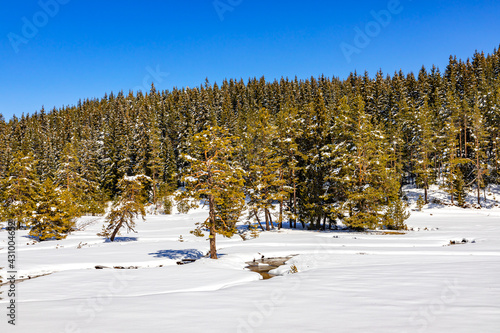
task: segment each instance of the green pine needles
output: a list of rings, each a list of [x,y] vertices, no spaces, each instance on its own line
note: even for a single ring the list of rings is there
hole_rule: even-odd
[[[120,229],[125,228],[128,232],[133,231],[134,233],[135,221],[139,216],[144,220],[146,213],[144,205],[145,205],[147,199],[144,188],[147,184],[151,182],[151,178],[144,175],[139,175],[135,176],[124,176],[119,182],[118,187],[122,192],[114,202],[106,218],[107,225],[104,225],[102,232],[97,235],[109,238],[110,241],[114,241],[116,236],[120,234]]]
[[[193,136],[187,146],[187,151],[181,156],[188,164],[183,171],[182,180],[185,184],[185,188],[177,194],[177,200],[183,204],[189,209],[198,207],[201,201],[209,206],[209,217],[204,221],[199,223],[193,234],[203,237],[206,230],[209,234],[210,250],[210,258],[217,259],[216,242],[216,233],[229,238],[237,232],[236,225],[244,203],[243,185],[245,172],[233,157],[239,146],[239,138],[231,135],[224,128],[213,126]]]
[[[196,235],[210,234],[211,257],[216,258],[215,235],[232,236],[242,213],[247,211],[245,218],[263,231],[283,227],[322,230],[334,228],[337,223],[355,229],[404,229],[409,210],[401,200],[401,187],[410,185],[422,190],[421,206],[428,204],[428,189],[438,186],[448,193],[447,203],[464,207],[472,200],[478,208],[488,203],[484,194],[488,186],[500,183],[500,50],[490,53],[477,52],[466,62],[451,56],[445,70],[421,68],[416,74],[399,72],[388,75],[379,71],[374,75],[352,73],[345,79],[321,76],[304,80],[284,78],[270,82],[263,77],[246,81],[230,79],[211,84],[207,81],[199,87],[157,91],[153,84],[147,93],[112,93],[99,99],[85,99],[75,105],[36,113],[7,121],[0,115],[0,212],[2,221],[10,220],[20,229],[30,229],[34,238],[47,240],[65,237],[74,227],[74,222],[80,215],[102,215],[107,203],[114,202],[103,235],[114,239],[120,231],[133,230],[133,222],[143,216],[145,202],[149,203],[153,213],[169,212],[175,203],[181,213],[201,204],[209,208],[208,220],[200,222]],[[142,175],[150,179],[143,184],[125,184],[132,175]],[[177,202],[169,201],[178,191]]]

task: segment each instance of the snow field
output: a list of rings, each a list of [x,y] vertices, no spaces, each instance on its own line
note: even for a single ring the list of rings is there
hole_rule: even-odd
[[[219,260],[201,258],[208,250],[208,240],[189,234],[195,223],[206,218],[207,212],[203,207],[185,215],[178,214],[147,217],[146,222],[138,221],[136,234],[124,234],[113,244],[96,235],[104,220],[88,217],[83,218],[78,222],[85,229],[74,233],[64,240],[34,243],[27,237],[27,231],[20,231],[17,236],[19,277],[52,274],[20,282],[17,286],[18,320],[16,327],[8,325],[4,315],[0,322],[0,332],[281,332],[498,332],[500,325],[500,211],[491,200],[489,209],[464,209],[441,205],[430,205],[421,212],[413,211],[407,223],[410,229],[406,234],[358,233],[337,231],[327,232],[285,229],[261,233],[258,238],[245,241],[237,235],[230,239],[217,238]],[[274,272],[282,275],[268,280],[260,280],[260,275],[244,269],[246,261],[262,257],[295,256]],[[0,234],[0,267],[5,267],[6,255],[4,230]],[[96,265],[108,266],[139,267],[131,269],[95,269]],[[176,265],[181,258],[200,259],[191,264]],[[4,313],[7,301],[3,286],[0,307]],[[409,197],[414,197],[419,191],[408,189]],[[292,264],[299,273],[289,274]],[[442,195],[436,190],[431,196]]]

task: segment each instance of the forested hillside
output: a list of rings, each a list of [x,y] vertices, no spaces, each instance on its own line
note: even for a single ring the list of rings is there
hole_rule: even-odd
[[[152,86],[149,92],[112,93],[100,99],[82,100],[75,105],[53,110],[44,110],[7,121],[0,119],[0,165],[2,214],[6,218],[16,218],[18,227],[31,226],[37,236],[44,234],[43,223],[49,215],[59,231],[43,236],[48,238],[68,232],[71,216],[92,213],[101,214],[105,203],[120,196],[119,182],[124,176],[145,175],[151,179],[147,186],[149,202],[160,205],[189,179],[184,178],[197,155],[202,157],[195,144],[197,135],[207,129],[218,129],[233,148],[224,161],[241,169],[244,182],[233,182],[246,197],[251,219],[267,224],[288,220],[315,229],[327,228],[340,220],[352,228],[404,228],[405,199],[401,191],[402,184],[414,183],[424,190],[435,183],[446,190],[454,204],[463,206],[467,191],[474,190],[480,206],[483,189],[489,184],[499,184],[500,149],[500,52],[496,50],[490,55],[477,53],[465,61],[450,57],[448,66],[442,71],[434,67],[414,73],[396,73],[389,75],[379,72],[373,77],[354,73],[344,80],[324,76],[302,80],[284,78],[270,83],[264,79],[227,80],[219,84],[207,82],[199,87],[158,91]],[[223,190],[231,195],[216,202],[220,214],[230,220],[237,218],[242,209],[240,200],[231,200],[234,192]],[[274,206],[280,215],[269,213]]]

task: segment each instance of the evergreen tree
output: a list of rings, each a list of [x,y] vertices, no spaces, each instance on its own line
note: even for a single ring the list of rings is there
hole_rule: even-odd
[[[340,200],[335,213],[343,212],[344,223],[354,229],[375,228],[384,226],[397,227],[403,227],[400,221],[387,220],[384,211],[398,200],[399,188],[399,182],[390,166],[390,160],[387,151],[388,144],[383,132],[373,124],[373,118],[364,111],[364,103],[361,96],[357,96],[350,107],[345,99],[341,105],[342,115],[341,121],[347,133],[343,141],[330,145],[331,156],[334,156],[333,165],[337,167],[327,179],[331,181],[333,186],[339,186],[343,193],[337,196]]]
[[[10,163],[6,178],[2,181],[2,211],[5,219],[14,220],[16,223],[16,228],[19,229],[30,225],[34,214],[38,197],[38,191],[40,187],[38,176],[36,173],[36,162],[32,154],[25,154],[21,151],[14,154],[13,159]]]
[[[120,234],[120,229],[126,226],[127,232],[134,231],[135,223],[135,219],[140,215],[144,221],[144,219],[146,214],[144,205],[147,199],[144,188],[147,183],[151,181],[149,177],[142,175],[135,176],[124,176],[120,181],[118,186],[121,191],[121,193],[117,200],[114,202],[109,213],[106,218],[107,226],[103,226],[103,231],[97,235],[106,237],[110,239],[110,241],[114,241],[115,237]]]
[[[474,144],[472,150],[474,155],[473,160],[475,171],[475,178],[477,193],[477,204],[480,205],[480,190],[485,187],[485,176],[487,173],[486,154],[485,147],[486,145],[485,140],[487,135],[486,128],[486,123],[480,108],[480,106],[483,102],[479,96],[474,105],[472,116],[471,136],[472,136]]]
[[[458,107],[454,93],[448,90],[446,97],[447,120],[445,121],[444,132],[445,137],[443,158],[442,162],[445,168],[443,188],[450,194],[451,202],[454,205],[454,201],[456,189],[455,185],[460,175],[458,167],[464,161],[458,156],[459,146],[458,140],[460,129],[458,114]]]
[[[42,185],[37,199],[36,208],[36,212],[33,217],[29,234],[40,241],[55,239],[59,240],[65,238],[69,232],[73,229],[77,217],[75,214],[73,198],[72,194],[67,190],[56,188],[52,180],[48,177]]]
[[[209,216],[205,221],[198,224],[198,228],[193,232],[197,235],[203,236],[203,230],[208,229],[210,244],[210,255],[211,259],[217,259],[216,242],[216,234],[220,234],[226,237],[231,237],[236,231],[235,223],[237,219],[236,213],[244,200],[243,189],[243,181],[244,170],[232,159],[237,147],[237,138],[229,135],[222,127],[210,127],[209,128],[193,136],[189,143],[189,153],[182,156],[189,164],[182,173],[185,184],[185,191],[179,193],[177,200],[191,208],[197,207],[199,200],[203,198],[207,201],[209,208]]]
[[[149,145],[151,149],[150,157],[148,161],[148,168],[150,172],[152,181],[151,183],[152,197],[152,201],[156,210],[160,198],[162,197],[162,190],[164,189],[163,182],[164,176],[163,174],[164,168],[162,168],[163,161],[162,158],[162,151],[160,134],[156,122],[153,122],[152,127],[149,132],[151,132]]]
[[[73,142],[69,142],[65,146],[58,164],[58,168],[56,172],[56,184],[64,190],[73,202],[73,214],[79,217],[86,211],[85,193],[88,189],[86,180],[81,176],[81,165],[77,153],[76,148]]]
[[[428,189],[433,180],[433,171],[431,166],[432,154],[435,149],[432,122],[432,115],[429,108],[427,95],[425,95],[424,100],[416,115],[416,124],[417,132],[416,132],[418,143],[416,147],[416,156],[415,171],[417,175],[417,184],[421,186],[424,190],[424,200],[427,205],[428,201]]]
[[[474,187],[478,193],[488,185],[500,183],[500,53],[498,49],[491,54],[476,52],[471,60],[463,61],[451,56],[443,76],[434,66],[429,71],[423,67],[417,74],[399,72],[390,77],[380,71],[373,77],[352,73],[344,80],[321,76],[304,80],[283,78],[269,83],[264,77],[246,80],[224,80],[221,85],[206,83],[198,87],[159,92],[152,86],[149,93],[110,94],[98,99],[79,100],[76,105],[33,113],[6,121],[0,115],[0,176],[3,213],[6,217],[15,205],[22,203],[32,213],[27,200],[14,200],[9,185],[17,181],[8,177],[16,154],[29,152],[37,162],[29,179],[53,179],[63,191],[60,173],[75,170],[85,185],[77,188],[81,195],[71,194],[83,213],[101,214],[104,200],[117,199],[121,192],[118,185],[124,175],[143,174],[151,177],[150,200],[160,202],[178,186],[180,171],[189,167],[189,162],[181,158],[181,152],[188,153],[193,136],[216,124],[245,140],[250,137],[263,139],[245,142],[245,149],[234,153],[231,162],[239,162],[248,171],[251,164],[258,166],[247,177],[248,183],[266,174],[266,195],[258,200],[268,205],[279,203],[279,214],[276,219],[269,214],[271,208],[259,208],[270,224],[273,218],[280,225],[288,217],[293,225],[298,221],[316,230],[350,215],[345,203],[352,199],[354,212],[361,206],[352,196],[360,191],[353,186],[360,169],[344,163],[355,163],[354,154],[358,148],[371,146],[356,138],[360,129],[351,132],[360,111],[356,98],[361,97],[369,126],[383,137],[368,136],[366,142],[376,141],[368,151],[384,151],[373,157],[384,165],[389,190],[385,200],[376,211],[380,212],[398,202],[393,200],[393,180],[402,184],[415,182],[425,190],[437,182],[449,192],[453,203],[458,199],[464,203],[468,188]],[[254,132],[262,108],[266,108],[269,137]],[[250,158],[247,152],[257,155],[260,149],[271,158],[266,161]],[[217,208],[231,216],[238,213],[221,203]],[[79,162],[79,166],[66,171],[64,164],[70,160]],[[26,212],[19,225],[29,225],[32,218]],[[70,141],[74,147],[69,156],[67,148]],[[373,172],[382,175],[382,166],[377,172],[373,166]],[[349,107],[343,111],[342,103]]]
[[[253,121],[250,125],[247,131],[245,156],[246,154],[248,173],[247,172],[246,190],[250,200],[248,204],[250,209],[258,220],[260,211],[264,212],[266,226],[266,230],[270,230],[272,223],[272,217],[270,212],[273,207],[273,199],[283,200],[280,190],[284,183],[281,167],[280,160],[274,145],[277,138],[277,127],[271,122],[268,110],[261,108]]]
[[[94,140],[88,138],[82,140],[79,151],[80,167],[80,171],[81,177],[85,180],[82,200],[84,205],[82,210],[86,213],[89,213],[93,215],[104,213],[104,196],[99,181],[99,143]]]
[[[298,110],[295,108],[288,108],[278,114],[276,119],[278,132],[276,142],[277,156],[279,164],[279,171],[280,175],[279,190],[276,195],[276,199],[280,202],[280,213],[278,221],[280,228],[285,215],[289,220],[289,228],[296,227],[297,213],[297,191],[299,168],[299,149],[296,140],[300,133],[297,133],[298,125]],[[287,198],[289,202],[286,202]]]

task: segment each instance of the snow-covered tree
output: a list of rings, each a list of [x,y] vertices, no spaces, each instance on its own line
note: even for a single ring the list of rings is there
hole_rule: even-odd
[[[15,221],[18,229],[22,227],[29,226],[33,218],[38,198],[38,193],[40,186],[38,176],[36,172],[36,162],[33,155],[19,152],[14,154],[8,170],[7,177],[2,182],[2,210],[3,218]]]
[[[185,184],[185,189],[177,195],[177,200],[186,205],[187,209],[198,207],[201,199],[207,202],[209,207],[209,217],[204,221],[198,224],[198,228],[192,233],[202,236],[204,230],[209,229],[210,255],[211,259],[217,259],[216,242],[216,234],[220,234],[226,237],[231,237],[236,231],[236,223],[239,217],[237,213],[244,201],[243,187],[244,181],[243,177],[244,171],[232,157],[237,149],[237,138],[228,134],[227,130],[220,127],[213,126],[193,136],[188,142],[189,152],[183,155],[183,159],[188,163],[186,168],[182,172],[182,180]]]
[[[247,173],[245,188],[249,198],[249,207],[260,224],[259,214],[263,211],[266,225],[266,230],[270,230],[272,223],[272,219],[270,211],[273,207],[273,200],[283,200],[280,190],[285,183],[281,166],[281,160],[275,145],[278,138],[277,127],[271,122],[268,110],[261,108],[249,126],[245,140],[245,150]]]
[[[37,200],[35,212],[31,224],[30,235],[41,241],[53,239],[61,239],[65,238],[75,225],[76,218],[78,217],[75,213],[73,197],[69,190],[55,186],[51,179],[47,178],[43,183],[40,189]]]
[[[106,237],[113,241],[120,232],[121,228],[126,227],[127,232],[134,231],[136,217],[142,216],[143,221],[146,214],[144,205],[147,199],[144,186],[152,180],[144,175],[137,175],[135,176],[124,176],[117,185],[121,192],[121,193],[112,205],[111,209],[106,218],[107,225],[103,226],[103,231],[97,235]]]

